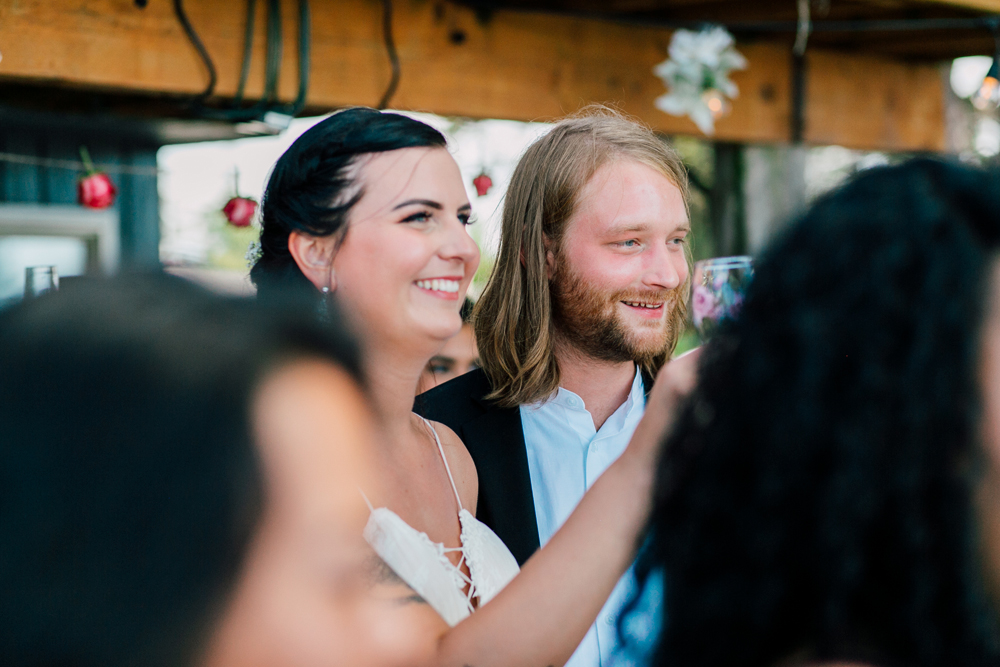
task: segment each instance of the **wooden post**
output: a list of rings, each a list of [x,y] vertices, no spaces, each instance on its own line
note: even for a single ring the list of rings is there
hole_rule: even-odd
[[[742,255],[746,252],[745,214],[743,196],[743,181],[744,171],[742,146],[734,143],[719,142],[714,145],[714,182],[709,198],[709,223],[711,227],[716,256]]]

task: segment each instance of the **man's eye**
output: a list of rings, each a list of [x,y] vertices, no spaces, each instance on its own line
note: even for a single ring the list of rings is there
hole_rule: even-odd
[[[629,240],[617,243],[619,246],[628,248],[637,247],[639,244],[638,240]]]

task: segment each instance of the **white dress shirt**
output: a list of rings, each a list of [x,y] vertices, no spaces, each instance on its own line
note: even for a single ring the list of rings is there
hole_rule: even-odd
[[[547,400],[520,406],[520,411],[540,542],[543,546],[567,519],[592,484],[624,451],[644,412],[645,399],[641,374],[637,370],[627,399],[596,431],[592,417],[579,396],[561,387]],[[608,667],[617,642],[617,618],[632,589],[633,578],[630,570],[619,580],[612,594],[582,642],[566,665],[570,667]]]

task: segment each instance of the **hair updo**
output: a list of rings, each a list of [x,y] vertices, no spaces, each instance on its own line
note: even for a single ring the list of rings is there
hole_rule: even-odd
[[[445,147],[446,139],[440,132],[424,123],[402,115],[358,107],[336,113],[311,128],[295,141],[275,164],[262,199],[262,230],[260,236],[260,254],[250,272],[250,277],[262,297],[278,291],[286,292],[290,289],[312,289],[312,285],[300,270],[290,252],[288,242],[291,232],[297,231],[320,237],[346,233],[349,211],[364,195],[351,168],[362,155],[415,147]]]

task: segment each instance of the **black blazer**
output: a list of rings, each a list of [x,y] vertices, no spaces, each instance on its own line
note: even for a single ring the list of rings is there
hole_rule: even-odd
[[[501,408],[484,398],[492,389],[484,370],[477,369],[427,391],[416,398],[414,410],[417,414],[450,427],[462,440],[475,462],[479,480],[477,517],[492,529],[507,546],[521,566],[539,547],[539,538],[524,437],[519,408]],[[652,386],[652,379],[643,373],[644,390],[647,395]]]
[[[478,502],[476,516],[493,530],[507,546],[521,566],[539,548],[539,539],[524,438],[519,408],[501,408],[483,398],[492,390],[488,378],[481,369],[477,369],[427,391],[416,398],[414,410],[417,414],[450,427],[461,438],[476,464],[479,481]]]

